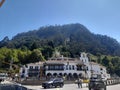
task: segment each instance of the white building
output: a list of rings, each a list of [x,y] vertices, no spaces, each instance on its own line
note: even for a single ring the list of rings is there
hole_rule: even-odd
[[[39,77],[44,74],[44,75],[49,76],[62,76],[77,77],[90,78],[91,76],[91,74],[99,74],[103,77],[101,78],[107,79],[111,77],[109,76],[111,75],[107,74],[106,67],[103,66],[99,64],[92,62],[90,62],[88,57],[87,54],[88,53],[81,53],[81,55],[79,59],[75,58],[72,58],[64,57],[58,52],[55,53],[53,57],[49,58],[47,61],[43,62],[33,63],[25,65],[20,69],[20,75],[23,76],[28,77],[26,76],[31,77],[37,76]]]
[[[46,64],[44,64],[46,69],[44,70],[46,70],[45,73],[48,77],[50,75],[57,76],[55,75],[66,76],[79,76],[77,75],[81,76],[85,74],[85,73],[83,69],[83,65],[84,67],[83,63],[84,62],[82,62],[78,59],[73,58],[69,58],[61,56],[57,57],[53,57],[49,59],[49,60],[44,63]]]
[[[36,63],[32,63],[25,65],[24,66],[20,68],[20,76],[23,77],[39,77],[40,75],[40,70],[42,65],[43,67],[43,62],[38,62]]]
[[[91,74],[97,74],[101,75],[101,77],[105,79],[109,79],[110,78],[110,74],[107,73],[106,67],[103,66],[99,64],[94,62],[90,62],[88,58],[87,53],[81,53],[81,55],[80,59],[84,64],[86,66],[87,70],[88,77],[91,77]]]

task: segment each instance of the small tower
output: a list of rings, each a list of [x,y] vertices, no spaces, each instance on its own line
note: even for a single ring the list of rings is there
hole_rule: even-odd
[[[89,60],[87,54],[88,53],[82,52],[80,58],[80,60],[84,63],[89,63]]]

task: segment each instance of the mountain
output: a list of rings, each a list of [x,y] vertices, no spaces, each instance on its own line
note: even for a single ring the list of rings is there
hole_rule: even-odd
[[[7,36],[4,40],[3,39],[0,43],[0,47],[4,47],[5,46],[9,48],[17,48],[26,47],[31,50],[35,49],[36,48],[48,47],[48,46],[52,48],[58,48],[62,51],[60,52],[68,52],[71,57],[75,57],[79,55],[81,51],[82,52],[89,52],[95,55],[99,54],[110,55],[120,56],[120,43],[119,43],[114,39],[110,37],[105,35],[95,34],[91,32],[84,26],[78,23],[74,24],[58,25],[52,26],[48,26],[42,27],[37,30],[35,30],[27,32],[20,33],[13,37],[12,40],[8,40]]]

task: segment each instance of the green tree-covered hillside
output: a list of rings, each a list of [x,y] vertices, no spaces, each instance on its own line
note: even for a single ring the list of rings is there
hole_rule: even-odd
[[[9,40],[6,36],[0,43],[0,47],[4,47],[5,46],[9,48],[17,48],[26,47],[31,50],[35,48],[40,48],[44,46],[49,46],[53,48],[58,47],[60,47],[61,50],[63,50],[63,52],[68,51],[70,56],[75,57],[73,56],[79,55],[79,52],[84,51],[89,52],[93,54],[97,54],[98,53],[108,55],[115,55],[120,56],[120,44],[114,39],[110,37],[103,35],[96,34],[92,33],[84,26],[80,24],[69,24],[65,25],[61,25],[51,26],[42,27],[37,30],[35,30],[18,34],[15,36],[14,36],[12,40]]]
[[[111,73],[115,73],[120,76],[120,43],[119,43],[114,39],[110,37],[105,35],[95,34],[91,32],[84,26],[78,23],[76,24],[59,25],[51,26],[46,26],[42,27],[37,30],[34,30],[27,32],[20,33],[15,36],[10,40],[9,39],[7,36],[1,41],[0,42],[0,60],[2,63],[0,63],[0,67],[3,68],[7,67],[3,64],[5,62],[3,61],[10,63],[12,59],[13,60],[15,61],[13,63],[18,65],[27,63],[34,62],[41,60],[47,60],[47,58],[52,56],[54,50],[56,49],[60,51],[62,55],[69,57],[78,57],[80,56],[80,52],[88,52],[98,58],[95,61],[93,58],[93,61],[100,63],[108,68],[109,72]]]

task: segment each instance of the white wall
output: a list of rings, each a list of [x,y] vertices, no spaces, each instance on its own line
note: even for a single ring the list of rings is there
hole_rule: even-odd
[[[107,72],[106,68],[101,65],[100,65],[96,63],[92,63],[92,66],[91,63],[90,64],[89,60],[86,53],[82,52],[84,53],[81,53],[81,55],[80,59],[84,64],[85,65],[88,67],[88,71],[87,72],[89,79],[91,75],[91,68],[93,70],[93,74],[101,74],[102,76],[102,78],[110,78],[110,74],[107,74]],[[102,67],[103,70],[101,70]]]

